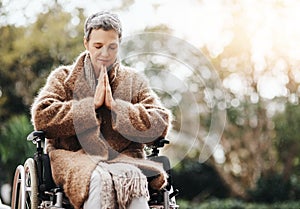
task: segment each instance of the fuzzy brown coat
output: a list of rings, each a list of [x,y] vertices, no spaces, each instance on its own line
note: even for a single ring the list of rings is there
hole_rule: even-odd
[[[84,52],[78,58],[72,66],[63,66],[54,70],[49,76],[46,83],[39,93],[32,107],[32,120],[35,129],[45,131],[48,140],[47,151],[49,153],[54,181],[63,187],[66,194],[75,208],[81,208],[88,195],[90,177],[98,162],[115,163],[128,163],[136,166],[145,171],[153,171],[160,174],[149,184],[155,188],[161,188],[166,182],[166,174],[163,170],[161,165],[145,159],[144,150],[145,143],[152,143],[155,139],[166,136],[170,122],[170,114],[161,104],[156,95],[149,87],[145,78],[130,68],[118,64],[108,73],[113,96],[117,104],[117,110],[112,112],[103,106],[95,111],[93,98],[94,94],[85,79],[84,72],[84,58],[88,52]]]

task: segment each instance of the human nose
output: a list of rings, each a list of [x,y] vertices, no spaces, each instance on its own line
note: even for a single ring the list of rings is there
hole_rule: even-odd
[[[104,56],[109,56],[110,55],[109,52],[108,47],[103,46],[100,50],[101,55]]]

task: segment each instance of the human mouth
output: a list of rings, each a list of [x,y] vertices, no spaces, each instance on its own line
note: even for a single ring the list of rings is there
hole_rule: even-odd
[[[98,59],[99,62],[103,63],[107,63],[111,60],[99,59]]]

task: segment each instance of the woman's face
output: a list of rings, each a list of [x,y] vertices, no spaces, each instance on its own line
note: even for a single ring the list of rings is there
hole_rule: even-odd
[[[113,30],[105,31],[102,29],[93,29],[91,32],[89,41],[88,42],[85,38],[84,42],[85,48],[90,52],[91,60],[93,66],[95,71],[96,77],[100,76],[99,75],[100,70],[103,65],[107,67],[108,67],[113,64],[117,57],[119,46],[119,39],[118,34],[117,32]]]

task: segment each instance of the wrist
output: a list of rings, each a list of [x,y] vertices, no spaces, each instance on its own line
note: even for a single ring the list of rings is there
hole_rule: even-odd
[[[109,108],[111,111],[115,111],[117,107],[117,103],[114,101],[112,101]]]

